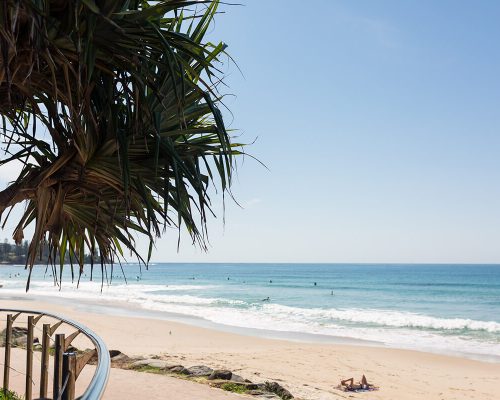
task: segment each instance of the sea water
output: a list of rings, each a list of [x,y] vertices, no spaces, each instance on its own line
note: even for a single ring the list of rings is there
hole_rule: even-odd
[[[318,264],[153,264],[146,270],[135,264],[123,265],[127,284],[118,266],[107,271],[102,284],[100,268],[94,267],[93,281],[89,282],[90,270],[87,266],[78,289],[71,281],[70,267],[65,266],[62,287],[55,286],[52,270],[39,266],[34,269],[29,294],[25,294],[27,272],[20,266],[0,266],[0,300],[9,296],[70,298],[82,301],[98,301],[103,308],[108,303],[126,309],[131,307],[154,312],[159,316],[180,315],[192,317],[190,321],[208,321],[222,327],[236,327],[251,330],[253,334],[279,332],[285,337],[287,333],[308,340],[349,338],[376,345],[454,354],[496,362],[500,362],[500,265],[468,265]]]

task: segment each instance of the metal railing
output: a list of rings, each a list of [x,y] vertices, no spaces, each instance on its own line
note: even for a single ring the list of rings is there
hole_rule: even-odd
[[[99,400],[103,396],[109,375],[110,363],[110,355],[102,339],[91,330],[78,322],[55,314],[42,311],[7,309],[0,308],[0,313],[7,313],[7,317],[5,333],[5,342],[3,390],[9,390],[11,363],[12,337],[14,321],[21,315],[27,315],[26,372],[25,400],[33,400],[33,363],[34,341],[34,328],[42,317],[48,317],[58,321],[52,324],[44,323],[41,344],[39,399],[48,399],[48,390],[49,362],[51,349],[50,342],[55,333],[55,343],[53,351],[53,382],[52,399],[57,400],[75,400],[75,384],[81,371],[89,361],[97,355],[97,365],[92,379],[84,392],[77,400]],[[73,340],[81,333],[91,341],[96,349],[79,354],[68,350]],[[63,333],[56,334],[56,330],[64,324],[77,330],[67,336]]]

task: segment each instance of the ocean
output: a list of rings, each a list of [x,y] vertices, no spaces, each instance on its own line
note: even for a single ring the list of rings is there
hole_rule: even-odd
[[[125,283],[119,267],[115,266],[113,274],[108,269],[108,283],[101,284],[100,266],[94,269],[94,281],[89,283],[90,270],[88,266],[78,289],[72,284],[69,266],[65,267],[63,284],[60,290],[54,284],[51,272],[40,266],[35,267],[29,293],[25,293],[27,271],[18,266],[0,266],[0,305],[2,297],[42,297],[78,299],[78,304],[86,303],[123,313],[129,311],[146,312],[161,318],[183,318],[190,323],[208,324],[223,329],[237,329],[258,335],[290,338],[294,340],[344,342],[418,350],[457,355],[494,362],[500,362],[500,265],[320,264],[225,264],[154,264],[141,271],[138,264],[126,264],[124,268],[128,283]]]

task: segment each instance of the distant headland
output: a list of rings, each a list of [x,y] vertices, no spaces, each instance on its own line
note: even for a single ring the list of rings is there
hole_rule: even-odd
[[[0,265],[16,265],[18,264],[25,265],[28,253],[30,242],[26,240],[19,244],[11,243],[8,239],[4,239],[0,244]],[[40,255],[37,259],[36,264],[42,264],[47,263],[49,253],[47,244],[45,244]],[[84,260],[84,264],[89,264],[91,261],[91,254],[85,254]],[[69,254],[66,252],[65,263],[70,264]],[[100,259],[98,256],[94,256],[94,262],[98,263]],[[55,262],[59,262],[58,257]]]

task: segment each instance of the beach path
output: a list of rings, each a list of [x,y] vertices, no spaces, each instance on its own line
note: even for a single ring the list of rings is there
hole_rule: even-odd
[[[165,399],[188,400],[200,399],[219,400],[241,400],[249,397],[236,394],[213,388],[207,385],[201,384],[167,376],[118,369],[112,368],[109,382],[103,400],[134,399]]]
[[[202,399],[217,400],[241,400],[248,397],[214,388],[206,385],[173,377],[157,374],[112,368],[103,400],[144,399],[164,399],[187,400]],[[25,351],[20,349],[13,349],[11,361],[12,368],[10,376],[10,389],[22,395],[25,387]],[[90,365],[85,367],[77,382],[77,394],[81,394],[90,381],[95,371],[95,366]],[[39,391],[39,368],[34,368],[34,379],[33,392],[35,398]],[[49,393],[52,394],[52,382],[50,378]],[[39,360],[39,354],[35,353],[35,362]],[[4,354],[2,348],[0,354],[2,361]],[[51,357],[51,371],[53,366]]]

